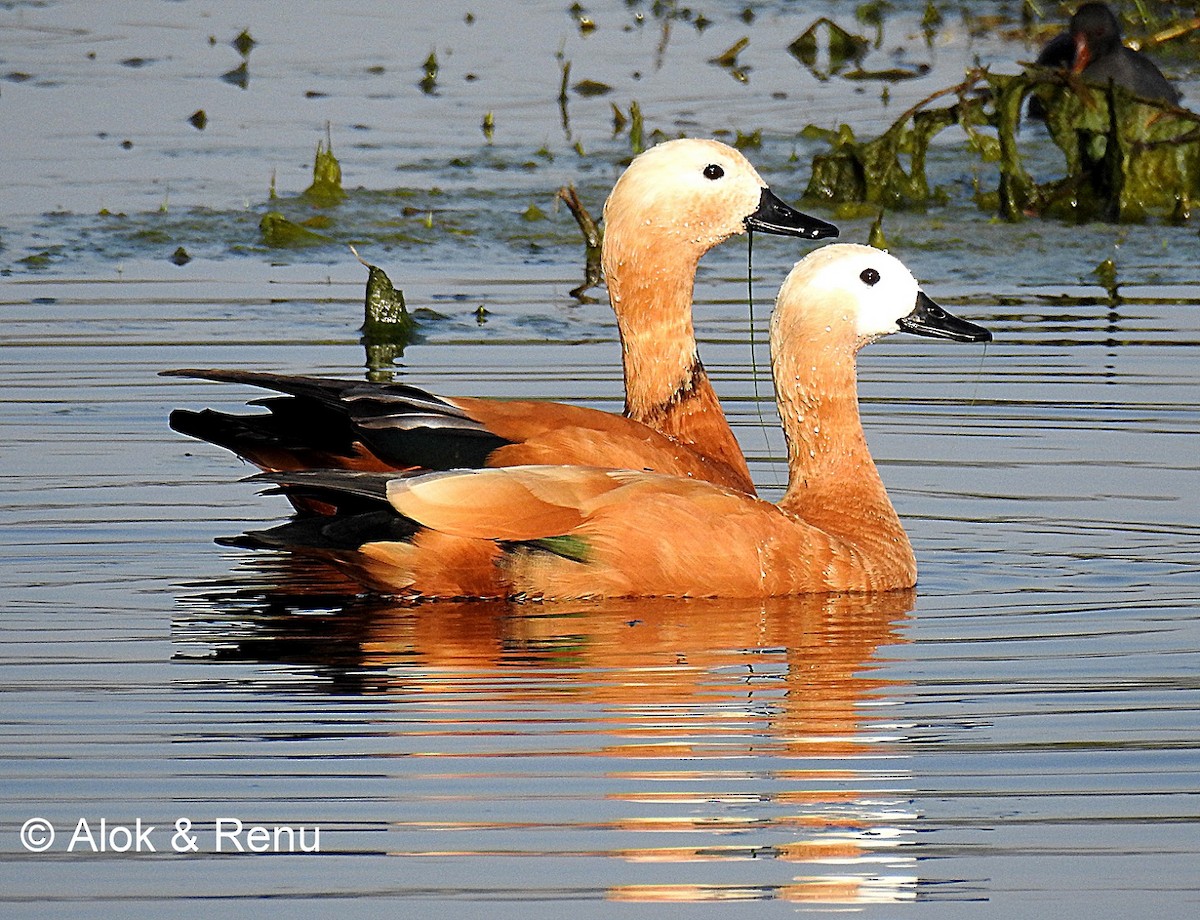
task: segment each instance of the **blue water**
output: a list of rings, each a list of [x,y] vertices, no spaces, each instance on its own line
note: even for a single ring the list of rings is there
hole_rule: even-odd
[[[238,408],[256,392],[155,376],[169,366],[237,366],[361,376],[363,269],[341,246],[272,253],[256,234],[273,163],[281,192],[303,189],[326,118],[352,194],[337,230],[388,271],[426,320],[396,373],[439,392],[547,396],[618,410],[621,400],[615,328],[606,306],[574,302],[582,249],[568,214],[552,211],[553,190],[573,179],[598,202],[618,157],[607,100],[572,99],[568,138],[556,102],[560,45],[575,78],[605,79],[659,122],[700,132],[780,124],[783,90],[810,121],[878,120],[878,91],[769,64],[816,12],[766,3],[746,25],[739,4],[713,4],[708,30],[619,4],[590,10],[599,28],[584,36],[564,7],[541,3],[501,21],[450,3],[416,17],[392,3],[315,14],[318,5],[290,4],[290,17],[186,3],[46,3],[0,9],[0,71],[32,75],[0,84],[0,121],[10,162],[0,254],[0,591],[0,903],[6,916],[252,916],[751,917],[833,912],[878,917],[1190,917],[1197,904],[1200,613],[1196,241],[1194,228],[994,224],[970,205],[886,218],[890,241],[935,298],[997,334],[987,349],[895,336],[861,355],[863,416],[875,458],[917,550],[921,579],[915,594],[872,599],[399,607],[360,596],[330,572],[278,556],[223,549],[211,540],[283,518],[286,503],[238,480],[253,470],[165,427],[173,406]],[[704,261],[696,308],[702,351],[765,493],[777,492],[783,476],[762,347],[750,362],[744,245],[733,242]],[[1009,60],[1025,52],[1000,38],[969,40],[951,15],[942,42],[905,53],[935,63],[933,75],[893,87],[892,108],[951,82],[975,54]],[[385,192],[436,184],[459,195],[440,217],[458,229],[412,243],[380,235],[393,218],[422,233],[422,214],[397,215]],[[799,252],[784,240],[754,242],[757,342],[777,283]],[[776,187],[803,185],[786,171],[800,118],[749,153]],[[218,78],[240,60],[228,42],[245,26],[256,38],[245,91]],[[747,34],[748,85],[705,62]],[[1106,256],[1118,260],[1124,300],[1110,304],[1090,270]],[[56,833],[44,853],[22,844],[22,826],[43,817]],[[477,125],[487,111],[526,128],[487,143]],[[435,97],[415,86],[432,47],[442,65]],[[531,239],[520,213],[535,200],[550,214]],[[139,822],[155,852],[120,852]],[[848,239],[864,240],[868,219],[842,221]],[[900,44],[913,15],[902,12],[887,45]],[[200,133],[184,119],[204,105],[211,123]],[[194,254],[185,266],[167,261],[177,244]]]

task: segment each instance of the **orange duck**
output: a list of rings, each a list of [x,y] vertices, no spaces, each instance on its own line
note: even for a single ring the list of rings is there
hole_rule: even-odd
[[[855,356],[864,345],[896,331],[969,342],[990,341],[989,331],[953,316],[931,301],[902,262],[882,251],[859,245],[831,245],[813,252],[793,268],[779,294],[771,326],[772,363],[777,399],[788,448],[789,486],[777,505],[727,486],[653,471],[560,465],[443,472],[401,477],[325,470],[265,476],[284,489],[341,506],[334,518],[304,519],[244,538],[252,545],[293,548],[331,560],[376,591],[417,596],[468,594],[545,599],[630,596],[701,596],[760,597],[823,592],[885,591],[912,587],[917,579],[914,553],[869,452],[858,412]],[[436,537],[465,555],[473,551],[471,586],[455,586],[428,553]],[[486,584],[478,580],[483,559],[488,561]]]
[[[545,401],[437,397],[411,386],[230,370],[173,370],[164,374],[256,385],[288,395],[262,401],[270,413],[248,416],[176,410],[169,421],[177,431],[220,445],[268,471],[332,468],[374,471],[492,467],[548,463],[643,469],[710,480],[741,491],[754,492],[747,465],[698,356],[692,323],[692,296],[697,263],[707,251],[734,234],[754,230],[813,239],[838,235],[834,226],[798,212],[776,197],[741,153],[714,140],[684,139],[665,142],[638,156],[619,179],[605,205],[602,261],[611,303],[617,317],[622,346],[626,400],[624,416]]]

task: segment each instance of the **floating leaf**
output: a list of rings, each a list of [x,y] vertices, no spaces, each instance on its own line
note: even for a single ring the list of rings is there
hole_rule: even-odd
[[[37,253],[33,253],[18,259],[18,263],[30,268],[42,268],[51,264],[56,254],[50,250],[44,250]]]
[[[330,238],[315,232],[302,225],[288,219],[278,212],[271,211],[265,214],[260,222],[260,231],[266,244],[273,248],[289,248],[327,244],[333,241]]]
[[[199,130],[204,130],[208,122],[207,115],[203,109],[197,109],[188,119],[189,123]]]
[[[590,80],[583,80],[574,84],[571,88],[578,95],[585,97],[592,97],[604,95],[612,91],[612,86],[602,82]]]
[[[243,30],[232,42],[233,46],[243,58],[246,58],[257,43],[247,30]]]
[[[191,261],[191,258],[184,247],[180,246],[175,250],[170,259],[175,265],[180,266],[184,265]]]
[[[759,149],[762,145],[762,130],[758,129],[748,134],[738,130],[732,143],[735,148],[740,150],[751,149]]]
[[[912,68],[887,68],[879,70],[867,70],[860,67],[840,75],[845,79],[855,81],[881,81],[894,83],[899,81],[919,78],[929,73],[930,65],[922,63]]]

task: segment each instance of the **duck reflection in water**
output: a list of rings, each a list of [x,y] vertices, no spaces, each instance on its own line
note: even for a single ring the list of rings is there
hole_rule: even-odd
[[[629,863],[766,860],[786,862],[787,884],[742,886],[757,898],[829,903],[897,901],[915,897],[915,857],[908,852],[912,814],[902,766],[887,739],[896,729],[869,707],[895,696],[895,686],[871,673],[881,647],[904,642],[900,630],[914,604],[914,592],[808,595],[760,600],[635,599],[564,603],[448,602],[413,604],[361,597],[335,602],[346,583],[331,568],[323,585],[321,564],[290,557],[263,556],[240,564],[259,581],[212,587],[186,600],[196,613],[177,622],[182,657],[194,658],[191,649],[212,650],[213,660],[290,664],[318,679],[298,682],[315,691],[389,697],[407,711],[396,748],[419,742],[424,757],[455,756],[454,735],[488,739],[480,757],[505,757],[526,749],[528,737],[539,736],[538,750],[594,763],[590,773],[605,778],[599,801],[622,803],[616,817],[585,819],[590,830],[615,839],[605,854]],[[623,901],[721,900],[732,896],[728,886],[614,884],[606,896]],[[419,721],[435,705],[438,742]],[[547,725],[556,726],[558,740],[545,746]],[[402,803],[388,825],[404,826]],[[570,775],[546,781],[570,786]]]

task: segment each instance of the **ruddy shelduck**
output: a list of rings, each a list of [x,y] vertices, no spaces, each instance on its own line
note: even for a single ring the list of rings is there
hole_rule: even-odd
[[[771,324],[773,377],[788,452],[789,484],[780,502],[770,503],[728,486],[645,470],[556,465],[444,472],[402,477],[319,471],[266,477],[286,491],[312,495],[342,508],[333,518],[308,517],[248,538],[251,544],[296,548],[332,560],[373,589],[403,595],[438,596],[456,593],[543,599],[631,596],[705,596],[760,597],[821,592],[869,592],[911,588],[917,579],[914,552],[867,447],[857,400],[856,355],[864,345],[896,331],[967,342],[989,342],[988,330],[949,314],[926,296],[909,270],[893,255],[867,246],[837,244],[817,250],[795,265],[780,291]],[[455,553],[475,553],[470,584],[456,585],[444,569],[424,570],[438,540]],[[489,562],[487,583],[478,582],[480,558]]]
[[[748,467],[697,353],[692,316],[693,285],[699,260],[710,249],[733,235],[754,230],[815,240],[837,235],[836,227],[793,209],[773,194],[742,153],[712,140],[682,139],[663,143],[636,157],[617,182],[605,205],[602,261],[611,305],[616,314],[621,342],[626,398],[624,415],[543,401],[437,397],[411,386],[230,370],[175,370],[165,374],[255,385],[288,395],[262,401],[269,413],[248,416],[178,410],[170,416],[175,430],[224,446],[267,471],[338,468],[378,471],[557,464],[643,469],[707,480],[746,492],[754,491]]]

